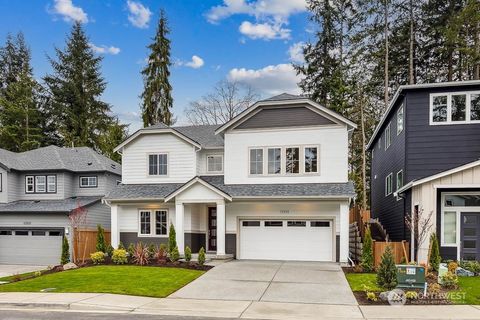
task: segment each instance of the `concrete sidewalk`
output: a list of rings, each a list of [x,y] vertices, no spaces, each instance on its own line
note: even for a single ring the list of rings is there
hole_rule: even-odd
[[[377,306],[331,305],[326,304],[288,303],[257,301],[239,301],[187,299],[167,298],[163,299],[143,297],[107,294],[69,293],[0,293],[0,310],[15,309],[56,310],[68,312],[74,311],[162,315],[195,316],[252,319],[270,319],[274,320],[293,319],[408,319],[456,319],[480,319],[480,306],[405,306],[401,307]]]

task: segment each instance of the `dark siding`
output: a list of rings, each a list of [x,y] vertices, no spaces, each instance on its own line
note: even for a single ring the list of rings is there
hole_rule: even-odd
[[[336,235],[336,262],[339,262],[340,260],[340,236],[338,235]]]
[[[332,121],[304,106],[297,106],[299,107],[277,108],[266,108],[260,111],[236,127],[238,129],[271,128],[278,127],[289,127],[315,125],[330,125],[335,123]]]
[[[192,252],[194,253],[198,253],[201,247],[206,248],[206,235],[203,233],[185,233],[185,246],[189,246]]]
[[[148,245],[152,244],[157,245],[164,244],[168,245],[168,238],[162,237],[138,237],[138,234],[135,232],[120,232],[120,240],[126,248],[131,244],[135,244],[140,242],[144,243]],[[185,233],[185,246],[189,246],[193,253],[197,253],[202,246],[205,247],[205,234],[199,234]]]
[[[434,125],[429,125],[430,93],[470,91],[480,90],[480,85],[475,86],[413,90],[407,92],[408,107],[407,110],[407,131],[408,133],[406,142],[407,146],[406,160],[407,164],[407,181],[418,179],[438,173],[479,159],[480,157],[480,124]]]
[[[225,250],[227,254],[233,254],[235,258],[236,256],[236,234],[226,234],[226,237],[225,242],[226,240],[225,246]]]
[[[406,131],[405,129],[397,136],[397,112],[404,99],[400,98],[395,106],[393,111],[390,116],[385,122],[385,126],[381,129],[379,137],[373,145],[373,156],[371,168],[371,210],[373,218],[378,218],[387,231],[391,239],[395,241],[404,239],[404,199],[397,200],[393,193],[389,196],[385,196],[385,179],[389,173],[392,173],[393,179],[393,191],[395,191],[396,185],[396,172],[403,170],[405,178],[405,137]],[[385,151],[385,128],[391,121],[391,146]],[[406,103],[404,109],[404,123],[407,122]]]

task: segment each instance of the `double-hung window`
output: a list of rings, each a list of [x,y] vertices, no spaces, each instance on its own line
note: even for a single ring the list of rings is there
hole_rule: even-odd
[[[168,236],[168,211],[163,209],[159,209],[155,210],[139,210],[139,236]]]
[[[25,185],[26,183],[26,193],[33,193],[35,192],[34,177],[35,176],[26,176]]]
[[[285,166],[287,175],[288,174],[298,174],[300,171],[300,149],[297,147],[289,147],[285,149],[286,151],[286,164]]]
[[[219,173],[223,172],[223,156],[221,155],[208,155],[207,158],[207,172],[212,173]]]
[[[155,175],[166,176],[168,173],[168,154],[164,153],[160,153],[162,154],[150,154],[149,156],[149,160],[148,169],[149,175]]]
[[[98,184],[97,176],[82,176],[78,179],[80,179],[80,188],[95,188],[99,185]]]
[[[56,175],[26,175],[25,178],[25,193],[56,193]]]
[[[35,176],[35,192],[40,193],[45,193],[46,191],[46,176]]]
[[[263,149],[255,148],[257,149],[250,149],[250,174],[253,175],[259,175],[263,174]]]
[[[316,147],[306,147],[304,148],[304,152],[305,164],[304,162],[305,168],[305,173],[317,173],[318,171],[318,148]]]
[[[268,174],[280,174],[281,172],[281,148],[268,148]]]
[[[385,150],[387,150],[391,144],[391,123],[389,123],[386,128],[385,131]]]
[[[396,177],[396,190],[399,190],[402,186],[403,188],[403,170],[401,170],[397,172]]]
[[[398,111],[397,114],[397,135],[398,135],[403,131],[404,127],[404,106],[402,105]]]
[[[50,193],[55,193],[56,191],[56,176],[52,175],[48,176],[47,177],[47,192]]]
[[[385,195],[387,196],[391,194],[392,194],[393,190],[392,189],[393,185],[392,180],[392,173],[390,173],[385,179]]]

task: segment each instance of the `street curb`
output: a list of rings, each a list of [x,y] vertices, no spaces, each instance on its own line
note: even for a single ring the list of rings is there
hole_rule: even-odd
[[[0,309],[3,308],[15,308],[36,309],[50,309],[65,310],[69,310],[70,308],[70,304],[52,303],[35,303],[29,302],[23,303],[19,302],[17,303],[0,303]]]

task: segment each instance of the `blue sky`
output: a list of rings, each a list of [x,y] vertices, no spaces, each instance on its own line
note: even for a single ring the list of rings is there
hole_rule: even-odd
[[[92,46],[99,55],[103,55],[102,72],[108,84],[103,99],[112,105],[114,113],[125,123],[131,123],[130,131],[140,128],[139,97],[143,86],[140,71],[148,54],[146,47],[154,36],[160,8],[165,8],[169,20],[172,45],[171,57],[175,63],[171,70],[171,83],[173,87],[174,105],[173,111],[178,120],[178,124],[187,124],[183,112],[190,102],[212,91],[213,86],[223,78],[250,85],[263,96],[270,96],[282,92],[299,93],[296,83],[299,79],[291,67],[292,62],[301,62],[300,47],[313,36],[305,7],[305,0],[223,0],[214,1],[192,0],[44,0],[26,0],[22,1],[0,0],[0,42],[4,43],[7,34],[22,31],[32,51],[32,59],[35,75],[39,79],[52,71],[46,55],[54,56],[54,47],[63,48],[68,33],[74,20],[82,21]]]

